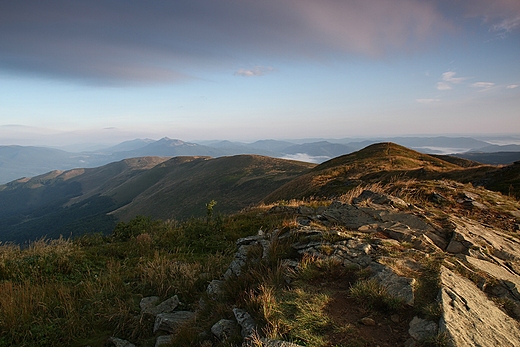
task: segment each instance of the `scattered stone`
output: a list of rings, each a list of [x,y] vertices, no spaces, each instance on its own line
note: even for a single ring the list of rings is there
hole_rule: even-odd
[[[390,316],[391,321],[395,323],[399,323],[400,321],[400,316],[398,314],[394,314]]]
[[[419,317],[415,316],[409,324],[409,328],[408,332],[415,340],[420,341],[433,337],[437,334],[438,330],[438,325],[434,322],[419,318]]]
[[[187,311],[178,311],[171,313],[162,313],[157,315],[155,321],[153,332],[155,333],[158,331],[164,331],[169,333],[173,333],[180,327],[189,321],[195,318],[195,313]]]
[[[238,332],[237,326],[236,322],[232,320],[222,319],[221,319],[211,327],[211,331],[218,339],[222,341],[227,339]]]

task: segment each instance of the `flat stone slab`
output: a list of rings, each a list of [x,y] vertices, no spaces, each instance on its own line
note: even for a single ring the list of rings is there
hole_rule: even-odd
[[[447,333],[451,346],[459,347],[493,347],[497,346],[518,347],[520,340],[520,328],[518,323],[498,308],[471,281],[443,267],[441,271],[441,280],[442,286],[440,296],[443,315],[440,322],[440,330]]]

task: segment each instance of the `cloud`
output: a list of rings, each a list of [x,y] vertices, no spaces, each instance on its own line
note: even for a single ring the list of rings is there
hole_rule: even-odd
[[[248,77],[259,76],[263,76],[274,71],[275,70],[271,67],[267,67],[257,66],[251,69],[240,69],[235,72],[234,75]]]
[[[520,29],[520,1],[514,0],[495,0],[491,1],[487,0],[473,0],[467,2],[465,11],[469,16],[481,18],[483,23],[489,26],[489,31],[496,33],[498,37],[504,38],[508,36],[508,34],[516,30]]]
[[[62,0],[35,1],[37,0],[3,2],[0,17],[0,70],[90,83],[109,84],[171,83],[195,77],[198,71],[236,66],[237,62],[267,58],[324,60],[341,55],[357,55],[379,59],[389,54],[414,51],[426,47],[430,39],[437,37],[451,28],[434,2],[417,0],[352,0],[348,1],[328,0],[261,0],[224,0],[220,1],[186,0],[147,2],[143,1],[130,2],[93,0],[83,2]]]
[[[437,98],[426,98],[424,99],[416,99],[416,102],[424,104],[429,104],[436,103],[441,101],[441,99]]]
[[[463,82],[463,81],[467,79],[468,78],[462,77],[453,77],[457,74],[455,72],[451,71],[450,71],[442,74],[442,80],[447,82],[452,83],[458,84]]]
[[[444,72],[441,77],[441,81],[437,83],[436,88],[439,90],[449,90],[453,89],[452,84],[459,84],[466,80],[468,78],[464,77],[455,77],[456,73],[457,72],[449,71],[448,72]]]
[[[483,91],[488,90],[495,86],[495,83],[489,82],[477,82],[470,85],[475,88],[481,88]]]
[[[510,89],[514,89],[519,87],[520,85],[516,84],[513,84],[509,85],[505,88]]]

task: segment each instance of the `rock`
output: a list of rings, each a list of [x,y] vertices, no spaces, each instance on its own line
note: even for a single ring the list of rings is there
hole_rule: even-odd
[[[419,318],[419,317],[415,316],[409,324],[409,328],[408,332],[415,340],[420,341],[433,337],[437,335],[438,329],[438,325],[434,322]]]
[[[473,245],[472,243],[465,238],[463,234],[456,232],[454,232],[451,240],[446,249],[447,252],[455,254],[468,254],[469,250]]]
[[[156,303],[155,297],[151,297],[152,299],[146,301],[144,297],[140,304],[142,310],[142,314],[149,314],[155,317],[159,314],[164,313],[169,313],[174,311],[178,306],[180,302],[176,295],[166,300],[154,307],[154,303]],[[145,301],[143,304],[144,299]]]
[[[464,248],[477,248],[481,245],[487,249],[491,255],[502,260],[520,260],[520,242],[517,238],[512,238],[506,233],[497,229],[486,227],[477,222],[466,218],[451,215],[449,220],[453,226],[454,237],[452,241],[456,241],[461,243]],[[459,243],[451,245],[451,242],[446,251],[453,253],[462,253],[467,254]]]
[[[176,329],[187,323],[189,321],[195,318],[195,313],[187,311],[179,311],[171,313],[162,313],[157,315],[155,321],[153,332],[155,333],[158,331],[164,331],[170,333],[175,333]]]
[[[360,323],[366,326],[375,326],[376,324],[375,320],[373,318],[367,317],[365,317],[360,319]]]
[[[472,257],[465,257],[465,260],[473,266],[481,271],[485,272],[489,275],[500,281],[501,285],[508,291],[512,298],[516,300],[520,300],[520,277],[505,267],[500,266],[484,260],[480,260]]]
[[[373,273],[372,278],[378,281],[381,285],[387,289],[388,294],[396,298],[402,299],[407,305],[414,305],[414,289],[415,279],[400,276],[394,273],[392,269],[388,266],[374,263],[369,266]]]
[[[147,311],[156,306],[160,299],[158,296],[153,296],[149,297],[141,298],[140,305],[141,312]]]
[[[225,282],[221,280],[212,280],[208,285],[206,291],[209,297],[214,299],[218,297],[222,294],[222,287]]]
[[[237,326],[236,322],[232,320],[222,319],[221,319],[211,327],[211,331],[218,339],[222,341],[227,339],[238,332]]]
[[[329,220],[340,223],[349,229],[356,230],[360,227],[364,225],[373,224],[380,222],[379,221],[367,213],[355,206],[348,204],[343,204],[339,202],[335,202],[329,206],[329,208],[322,213],[322,216]]]
[[[440,299],[443,315],[440,322],[440,331],[446,333],[453,346],[484,347],[505,346],[512,347],[517,346],[520,339],[520,329],[517,322],[499,309],[469,280],[454,273],[443,266],[441,272],[441,286]]]
[[[242,267],[246,264],[247,260],[247,256],[249,251],[253,246],[249,244],[246,244],[239,246],[238,250],[235,254],[235,256],[224,275],[224,279],[229,279],[236,275],[236,277],[240,276]]]
[[[306,206],[302,205],[298,207],[298,213],[305,216],[311,216],[315,214],[315,210],[313,208]]]
[[[172,343],[173,339],[171,335],[165,335],[157,337],[155,345],[155,347],[166,346],[170,345]]]
[[[359,204],[362,202],[367,201],[379,205],[389,205],[393,207],[399,208],[405,208],[409,206],[406,202],[399,198],[389,195],[377,193],[369,190],[364,190],[358,197],[353,199],[353,204]]]
[[[441,194],[434,192],[430,195],[430,200],[438,204],[442,204],[447,202],[448,201],[446,197],[445,197]]]
[[[233,312],[238,323],[241,327],[241,333],[242,337],[246,338],[252,336],[256,329],[256,324],[254,320],[249,313],[242,309],[237,308],[233,308]]]
[[[115,347],[135,347],[135,345],[125,340],[114,337],[110,337],[107,342],[111,342]]]
[[[416,347],[416,341],[412,338],[410,338],[406,340],[404,344],[404,347]]]

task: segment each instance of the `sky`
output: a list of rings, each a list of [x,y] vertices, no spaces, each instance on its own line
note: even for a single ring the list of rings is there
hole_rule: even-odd
[[[115,143],[135,138],[202,140],[224,139],[251,142],[261,139],[372,137],[376,136],[501,135],[520,133],[520,0],[174,0],[98,0],[80,1],[72,0],[22,1],[0,0],[0,144],[51,145],[57,146],[75,143]]]

